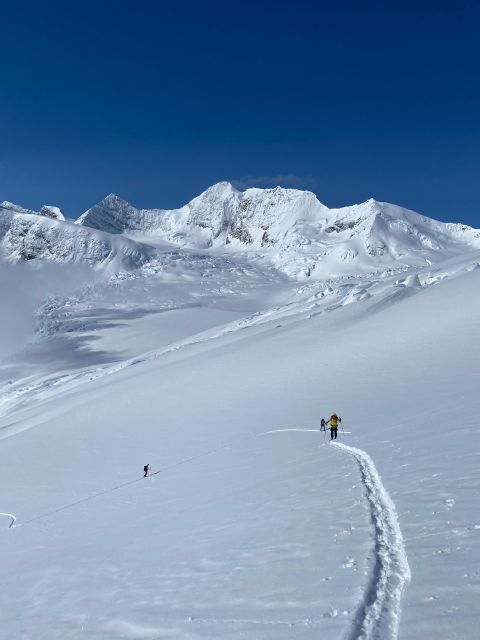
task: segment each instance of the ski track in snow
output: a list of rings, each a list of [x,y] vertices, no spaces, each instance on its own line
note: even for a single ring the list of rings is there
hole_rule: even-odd
[[[259,435],[266,435],[275,433],[290,432],[306,432],[325,433],[325,431],[318,428],[314,429],[306,428],[283,428],[281,429],[277,429],[264,432]],[[347,434],[351,434],[351,431],[342,431],[342,435]],[[326,431],[329,431],[331,428],[327,427]]]
[[[11,520],[9,527],[10,528],[14,527],[16,520],[16,516],[12,515],[14,514],[0,512],[0,516],[4,516],[10,518]]]
[[[133,479],[91,494],[75,501],[61,506],[52,510],[35,516],[15,526],[24,526],[40,519],[45,518],[74,507],[82,503],[90,501],[107,494],[118,490],[135,483],[144,481],[144,475]],[[167,472],[181,466],[197,460],[201,458],[215,454],[227,448],[231,447],[231,443],[226,443],[217,448],[202,452],[196,455],[178,461],[148,474],[148,478]],[[15,516],[0,513],[0,515],[7,515],[15,519],[10,526],[12,526],[16,520]]]
[[[411,578],[411,573],[395,506],[383,485],[381,478],[371,457],[361,449],[333,441],[330,445],[355,458],[359,466],[362,483],[365,487],[367,500],[370,506],[371,518],[374,531],[374,563],[372,573],[356,613],[351,627],[344,636],[344,640],[396,640],[398,635],[403,593]],[[299,428],[269,430],[260,435],[287,432],[309,432],[318,430]]]
[[[404,590],[412,577],[394,503],[384,487],[374,463],[370,456],[363,450],[340,443],[332,443],[332,446],[354,457],[358,463],[362,480],[370,507],[375,539],[373,572],[364,592],[363,599],[358,608],[352,627],[345,637],[345,640],[396,640],[398,636],[401,608],[401,602]]]
[[[235,625],[239,624],[261,626],[277,626],[300,627],[300,626],[309,627],[318,626],[322,624],[323,619],[335,617],[339,613],[332,609],[330,612],[324,613],[320,618],[310,618],[290,620],[274,619],[237,618],[222,618],[204,617],[190,616],[186,619],[182,617],[174,621],[178,622],[182,622],[208,624],[216,624]],[[169,617],[168,621],[173,620]]]
[[[282,429],[278,429],[267,431],[261,434],[262,435],[267,435],[275,433],[286,432],[319,432],[319,429],[295,428],[284,428]]]

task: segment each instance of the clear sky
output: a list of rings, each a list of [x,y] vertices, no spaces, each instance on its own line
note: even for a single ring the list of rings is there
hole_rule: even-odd
[[[443,220],[460,220],[480,227],[480,1],[315,0],[169,1],[71,1],[16,2],[0,0],[0,197],[36,209],[43,203],[60,205],[68,215],[75,216],[113,191],[138,206],[176,207],[183,204],[211,184],[228,178],[240,186],[289,186],[311,189],[328,206],[351,204],[371,197],[399,204]]]

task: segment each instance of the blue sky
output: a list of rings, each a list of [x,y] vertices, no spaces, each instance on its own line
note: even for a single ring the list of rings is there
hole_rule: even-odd
[[[345,1],[341,2],[264,0],[236,2],[105,1],[8,3],[0,0],[2,35],[0,42],[0,197],[37,209],[43,203],[58,204],[73,217],[112,191],[140,206],[179,207],[212,183],[227,179],[243,187],[281,185],[312,189],[327,206],[351,204],[372,197],[402,205],[443,220],[460,220],[480,227],[478,195],[480,159],[480,45],[478,35],[480,4],[476,2]]]

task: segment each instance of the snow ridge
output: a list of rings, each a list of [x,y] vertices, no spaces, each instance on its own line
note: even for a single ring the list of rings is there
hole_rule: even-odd
[[[311,277],[316,280],[353,274],[382,273],[390,269],[424,267],[480,248],[480,231],[461,224],[443,223],[398,206],[371,199],[361,204],[332,209],[322,204],[313,192],[282,188],[237,190],[229,182],[221,182],[209,188],[188,203],[176,209],[139,209],[112,193],[82,214],[74,223],[67,220],[58,207],[44,205],[38,213],[6,201],[0,205],[0,247],[9,261],[42,259],[57,262],[85,262],[96,268],[112,264],[112,268],[135,270],[160,254],[160,247],[219,253],[223,255],[244,255],[255,260],[262,259],[283,274],[301,281]]]
[[[370,505],[372,521],[375,533],[375,561],[372,575],[354,620],[352,628],[345,640],[396,640],[398,636],[401,608],[401,602],[404,590],[412,577],[394,503],[384,487],[374,463],[370,456],[363,450],[336,442],[331,445],[354,457],[359,465],[362,482],[365,486],[367,499]]]
[[[219,251],[231,254],[247,252],[252,256],[263,256],[280,271],[295,278],[324,278],[327,273],[336,275],[432,264],[480,247],[480,231],[464,225],[443,223],[398,206],[370,199],[360,204],[329,210],[312,192],[278,187],[271,189],[251,188],[241,192],[226,181],[211,187],[179,209],[138,209],[113,193],[79,217],[75,224],[112,233],[161,240],[184,248]]]

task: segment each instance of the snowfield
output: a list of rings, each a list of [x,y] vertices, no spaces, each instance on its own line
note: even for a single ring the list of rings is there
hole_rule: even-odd
[[[133,639],[364,640],[472,639],[478,636],[480,583],[479,444],[480,232],[460,225],[447,225],[375,200],[338,211],[328,209],[307,191],[250,189],[242,193],[223,182],[175,212],[136,209],[113,195],[88,211],[74,224],[53,206],[41,215],[4,202],[0,211],[0,294],[5,305],[0,324],[0,547],[2,574],[0,637],[28,640],[128,640]],[[335,411],[344,419],[336,442],[319,430],[320,419]],[[149,462],[151,475],[144,479],[142,468]]]

